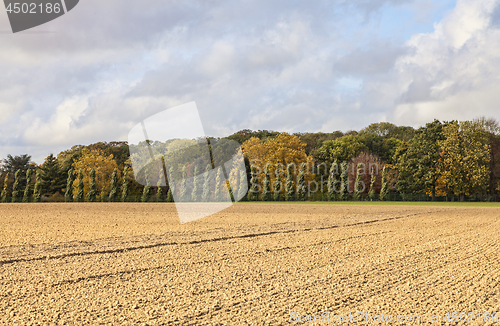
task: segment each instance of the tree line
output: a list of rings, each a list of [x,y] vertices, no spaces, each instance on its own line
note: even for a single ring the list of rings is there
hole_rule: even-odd
[[[237,195],[245,200],[281,201],[286,200],[498,200],[500,192],[500,127],[495,119],[478,118],[470,121],[433,121],[418,129],[384,122],[372,124],[359,131],[320,133],[298,133],[292,134],[263,130],[255,131],[243,130],[222,139],[232,140],[240,144],[245,160],[245,171],[228,171],[229,183],[214,180],[205,185],[201,177],[195,191],[207,192],[206,200],[221,188],[231,184],[241,184],[245,177],[250,190],[243,194],[241,189],[229,189],[231,196]],[[34,164],[29,155],[9,156],[1,161],[0,180],[2,202],[81,201],[173,201],[174,194],[179,198],[189,198],[180,180],[171,190],[166,180],[158,180],[157,184],[142,185],[135,181],[129,147],[126,142],[101,142],[85,146],[77,145],[56,155],[50,154],[41,165]],[[179,178],[197,176],[204,172],[194,164],[183,162],[168,162],[169,166],[182,174]],[[174,146],[170,144],[157,141],[156,146]],[[196,157],[197,153],[193,152],[190,157]]]

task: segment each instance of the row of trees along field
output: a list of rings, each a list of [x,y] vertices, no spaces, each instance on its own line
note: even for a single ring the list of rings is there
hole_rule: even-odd
[[[250,190],[244,200],[486,200],[500,200],[500,130],[498,122],[493,119],[480,118],[470,121],[433,121],[418,129],[384,122],[372,124],[359,131],[323,133],[300,133],[292,134],[269,131],[242,130],[225,138],[241,144],[246,166],[246,176]],[[101,142],[86,146],[78,145],[55,156],[50,154],[40,166],[32,162],[29,155],[14,156],[9,155],[2,161],[0,179],[2,189],[1,198],[3,202],[58,201],[173,201],[169,187],[139,185],[134,179],[128,145],[124,142]],[[187,176],[196,174],[187,165],[184,169]],[[177,192],[181,191],[181,185],[176,185]]]

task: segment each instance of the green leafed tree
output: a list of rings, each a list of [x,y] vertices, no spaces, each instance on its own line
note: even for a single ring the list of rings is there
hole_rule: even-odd
[[[355,157],[362,152],[368,150],[363,138],[358,135],[347,135],[340,138],[333,140],[325,141],[322,145],[317,151],[317,156],[320,161],[332,162],[336,159],[339,161],[346,161],[350,160]]]
[[[465,195],[476,194],[484,194],[488,191],[490,171],[489,168],[490,158],[490,148],[488,136],[486,130],[476,123],[469,121],[457,122],[455,121],[446,125],[443,130],[445,138],[439,143],[443,149],[443,157],[442,175],[447,188],[455,195],[460,197],[462,202]]]
[[[292,170],[294,166],[291,162],[287,167],[287,175],[285,189],[285,200],[288,201],[294,201],[295,199],[294,180],[293,182],[294,176]]]
[[[66,188],[65,195],[65,201],[68,202],[73,202],[73,191],[72,187],[74,180],[74,169],[72,168],[70,168],[69,172],[68,170],[68,175]]]
[[[13,186],[12,197],[12,202],[15,203],[19,202],[21,201],[19,185],[20,181],[20,178],[21,170],[17,170],[15,173],[15,178]]]
[[[402,153],[397,162],[397,167],[399,175],[399,180],[397,184],[398,191],[404,194],[409,193],[430,193],[433,200],[435,200],[437,187],[441,172],[441,154],[440,143],[444,140],[443,125],[439,120],[435,120],[431,123],[427,123],[424,127],[418,129],[415,135],[410,141],[407,147]]]
[[[97,198],[97,192],[96,183],[96,179],[95,181],[96,175],[95,168],[92,168],[90,172],[90,183],[89,190],[87,194],[87,200],[90,202],[96,202]]]
[[[78,190],[76,196],[76,202],[84,202],[84,191],[83,174],[82,169],[80,169],[78,175]]]

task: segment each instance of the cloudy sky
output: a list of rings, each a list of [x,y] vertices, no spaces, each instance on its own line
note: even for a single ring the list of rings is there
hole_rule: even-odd
[[[55,154],[76,144],[88,144],[99,141],[126,140],[130,129],[148,116],[180,104],[196,101],[207,135],[224,136],[242,129],[267,129],[292,132],[306,132],[360,129],[374,122],[386,121],[417,127],[436,118],[444,120],[461,120],[484,116],[500,119],[500,5],[493,0],[463,1],[360,0],[336,1],[255,0],[251,1],[185,0],[181,1],[157,0],[126,1],[122,0],[81,0],[77,7],[58,19],[25,32],[12,34],[4,7],[0,11],[0,155],[29,153],[38,164],[50,153]]]

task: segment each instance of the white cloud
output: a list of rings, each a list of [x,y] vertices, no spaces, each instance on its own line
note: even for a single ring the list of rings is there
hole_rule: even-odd
[[[433,33],[414,35],[406,44],[414,50],[411,54],[402,57],[396,62],[395,79],[399,84],[397,104],[394,109],[394,118],[397,123],[410,123],[414,125],[421,125],[435,118],[444,120],[461,119],[471,119],[480,115],[499,117],[498,104],[500,88],[500,31],[490,26],[490,17],[496,3],[490,0],[480,1],[461,0],[450,14],[435,26]]]

